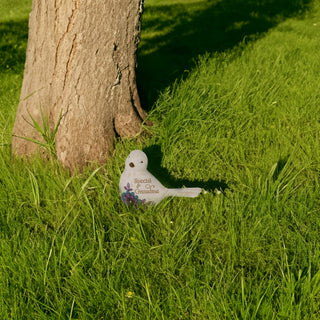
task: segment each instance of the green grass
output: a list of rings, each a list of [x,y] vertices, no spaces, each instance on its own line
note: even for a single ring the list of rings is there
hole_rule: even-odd
[[[31,1],[16,1],[11,6],[0,0],[0,6],[8,9],[0,12],[0,305],[1,319],[292,319],[319,319],[320,315],[320,142],[319,90],[320,48],[320,7],[318,2],[296,1],[260,1],[220,1],[147,1],[139,57],[139,76],[143,100],[153,123],[139,139],[118,141],[113,156],[103,167],[70,177],[54,160],[47,163],[37,159],[29,162],[12,158],[10,150],[11,134],[23,73],[23,64],[27,38],[27,20]],[[141,148],[148,154],[151,170],[170,186],[197,185],[212,191],[195,199],[167,199],[157,206],[133,210],[122,204],[118,192],[118,183],[126,156],[135,148]],[[245,8],[239,6],[235,18],[228,14],[230,8],[245,3]],[[212,26],[208,41],[200,34]],[[218,13],[225,16],[211,23],[210,14],[218,17]],[[201,22],[199,31],[192,33],[193,27]],[[181,29],[187,32],[180,39]]]

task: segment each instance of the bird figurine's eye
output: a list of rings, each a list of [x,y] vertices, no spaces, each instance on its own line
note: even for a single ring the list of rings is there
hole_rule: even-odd
[[[140,162],[143,163],[143,161]]]
[[[130,162],[129,165],[131,168],[135,167],[134,163],[132,162]]]

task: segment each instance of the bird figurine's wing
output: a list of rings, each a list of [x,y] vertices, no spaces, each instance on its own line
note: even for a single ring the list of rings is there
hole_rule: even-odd
[[[123,202],[127,204],[152,203],[159,203],[162,199],[166,197],[168,189],[163,186],[151,173],[145,170],[146,171],[128,172],[124,171],[120,179],[119,188]]]

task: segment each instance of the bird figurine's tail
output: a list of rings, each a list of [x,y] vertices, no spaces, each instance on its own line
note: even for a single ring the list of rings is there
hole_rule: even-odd
[[[167,192],[167,196],[183,197],[187,197],[194,198],[198,196],[201,193],[202,189],[200,188],[180,188],[178,189],[168,189]]]

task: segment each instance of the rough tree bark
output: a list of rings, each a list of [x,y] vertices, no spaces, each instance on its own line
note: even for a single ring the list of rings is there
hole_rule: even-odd
[[[144,113],[141,107],[137,90],[135,73],[136,63],[136,52],[140,34],[141,17],[143,9],[143,0],[105,0],[101,1],[87,0],[33,0],[29,23],[29,35],[25,68],[20,101],[13,130],[12,149],[16,155],[30,155],[38,152],[38,145],[16,136],[21,136],[41,141],[40,134],[25,120],[30,120],[30,115],[41,124],[41,110],[48,115],[50,127],[54,129],[61,111],[62,115],[55,142],[58,160],[66,167],[73,170],[77,167],[81,168],[91,162],[104,162],[108,152],[112,147],[116,136],[134,136],[139,132]]]

